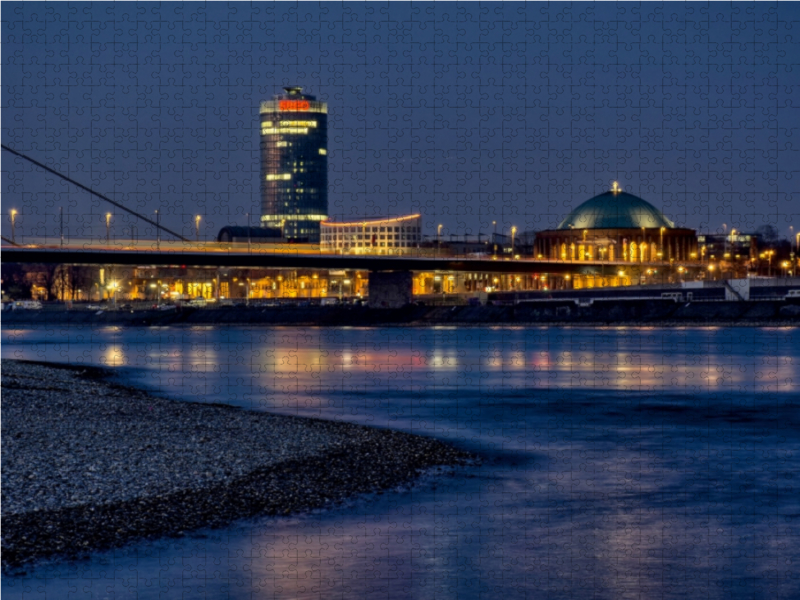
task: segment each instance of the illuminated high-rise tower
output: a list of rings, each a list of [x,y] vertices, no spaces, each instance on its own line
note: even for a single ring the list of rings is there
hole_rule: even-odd
[[[312,242],[320,242],[320,221],[326,220],[328,212],[327,179],[327,104],[316,100],[314,96],[302,94],[302,87],[284,87],[285,93],[277,95],[270,101],[262,102],[260,106],[261,148],[261,188],[262,208],[261,223],[263,227],[280,228],[283,233],[283,237]]]

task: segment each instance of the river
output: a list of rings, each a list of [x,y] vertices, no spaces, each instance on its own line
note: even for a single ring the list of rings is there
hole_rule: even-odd
[[[2,329],[2,357],[110,366],[120,380],[175,399],[228,403],[252,409],[349,421],[431,435],[482,455],[484,463],[441,476],[435,474],[394,492],[356,498],[337,508],[304,515],[239,522],[223,530],[195,532],[181,539],[137,543],[76,562],[44,563],[2,580],[3,599],[96,598],[364,598],[609,598],[800,598],[800,459],[800,328],[625,328],[537,327],[335,328],[229,327],[102,328],[58,326]]]

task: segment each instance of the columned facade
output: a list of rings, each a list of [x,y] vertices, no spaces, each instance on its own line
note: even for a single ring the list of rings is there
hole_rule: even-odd
[[[571,230],[550,230],[537,233],[534,245],[534,257],[553,260],[584,261],[606,260],[639,263],[676,261],[681,262],[696,260],[698,256],[698,245],[695,230],[679,228],[651,229],[616,228],[611,229]]]
[[[571,212],[556,229],[538,232],[534,246],[534,256],[541,259],[572,261],[606,261],[637,263],[662,263],[694,261],[698,259],[698,248],[696,232],[690,229],[678,228],[657,209],[642,198],[624,192],[615,182],[611,190],[590,199]]]

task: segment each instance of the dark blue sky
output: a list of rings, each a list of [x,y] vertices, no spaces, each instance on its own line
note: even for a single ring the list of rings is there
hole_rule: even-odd
[[[429,235],[442,222],[445,234],[490,232],[495,219],[501,232],[516,224],[519,230],[552,228],[572,208],[619,180],[623,188],[652,202],[678,224],[706,231],[747,230],[772,222],[785,237],[800,229],[800,10],[798,3],[674,4],[372,3],[368,4],[27,3],[2,2],[2,140],[143,213],[162,210],[164,224],[193,237],[193,214],[203,214],[203,236],[214,236],[223,225],[246,222],[245,212],[259,213],[258,103],[295,82],[329,104],[329,212],[333,218],[421,212]],[[2,232],[9,236],[9,209],[19,209],[17,235],[56,235],[58,207],[65,207],[70,237],[104,237],[104,213],[114,211],[113,236],[129,237],[132,218],[3,152],[2,159]],[[144,224],[138,224],[139,236],[153,235]]]

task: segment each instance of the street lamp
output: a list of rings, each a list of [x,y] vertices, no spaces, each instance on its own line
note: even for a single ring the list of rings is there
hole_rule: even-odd
[[[106,213],[105,217],[106,227],[106,237],[107,247],[110,243],[110,227],[111,213]]]
[[[511,252],[512,256],[514,255],[514,251],[515,235],[517,231],[517,227],[512,225],[511,230]]]
[[[15,208],[10,211],[11,226],[12,238],[12,243],[15,243],[15,219],[18,212]]]
[[[493,247],[493,255],[496,255],[497,246],[496,241],[497,227],[497,223],[498,222],[494,221],[492,222],[493,226],[493,241],[492,239]]]
[[[441,243],[441,233],[443,226],[442,224],[439,224],[437,228],[437,246],[440,247]]]
[[[771,259],[775,252],[774,250],[768,250],[766,253],[768,257],[768,263],[769,275],[771,278]]]
[[[199,242],[199,226],[201,218],[201,215],[196,215],[195,218],[196,237],[196,241]]]
[[[118,287],[118,282],[114,281],[111,281],[107,287],[107,288],[110,292],[112,296],[112,301],[115,307],[116,305],[116,291]]]
[[[160,223],[160,212],[159,210],[155,210],[157,229],[157,250],[160,250],[160,240],[161,236]]]
[[[661,261],[663,262],[664,249],[663,244],[663,235],[665,230],[664,226],[660,227],[660,245],[659,245]]]

